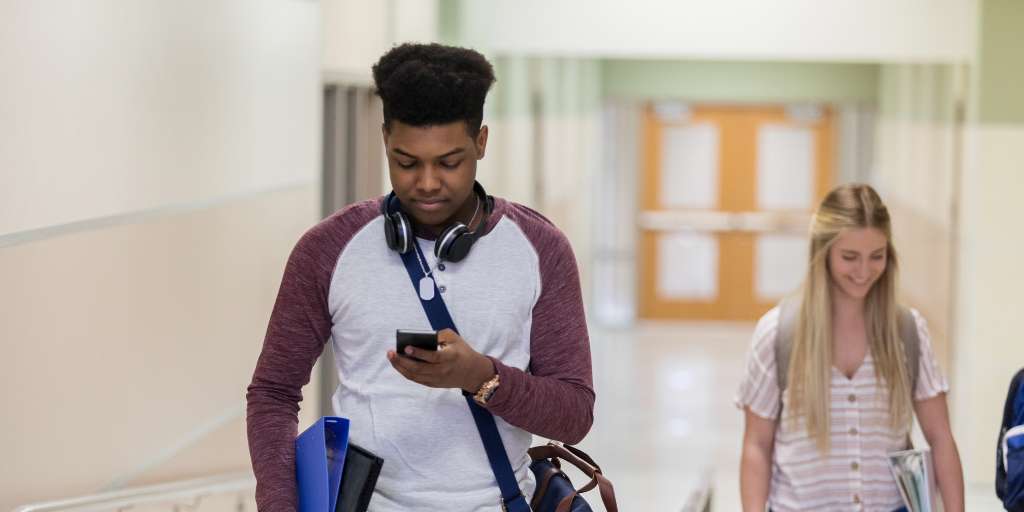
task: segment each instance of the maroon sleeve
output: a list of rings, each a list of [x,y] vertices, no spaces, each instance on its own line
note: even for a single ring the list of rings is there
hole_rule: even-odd
[[[331,319],[327,304],[330,282],[334,267],[344,247],[354,234],[377,214],[376,201],[367,201],[349,207],[325,220],[307,232],[299,241],[289,257],[263,345],[247,395],[247,433],[253,470],[257,480],[256,499],[260,512],[295,511],[297,506],[294,457],[294,441],[297,434],[299,403],[302,399],[301,388],[309,382],[311,370],[330,336]]]
[[[520,226],[538,254],[541,278],[541,294],[533,309],[530,348],[530,374],[493,359],[501,383],[488,403],[488,409],[508,422],[534,434],[572,444],[580,442],[592,426],[595,395],[593,388],[590,349],[577,265],[571,248],[565,236],[543,216],[523,206],[507,203],[506,215]]]

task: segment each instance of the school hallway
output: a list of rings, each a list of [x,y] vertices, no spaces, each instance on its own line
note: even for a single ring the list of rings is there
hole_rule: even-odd
[[[469,48],[481,52],[497,77],[482,106],[488,141],[473,175],[492,195],[538,211],[563,233],[574,255],[590,334],[596,400],[593,426],[581,445],[611,478],[622,511],[737,512],[743,413],[733,405],[755,321],[808,276],[809,225],[827,192],[844,183],[868,183],[885,200],[899,259],[898,302],[917,309],[927,321],[937,360],[949,380],[949,422],[961,456],[969,511],[1000,511],[993,488],[995,447],[1007,384],[1024,363],[1024,347],[1014,321],[1022,309],[1024,238],[1016,236],[1024,211],[1020,148],[1024,148],[1024,30],[1024,0],[857,1],[479,0],[0,0],[0,412],[0,511],[39,512],[255,512],[255,481],[248,441],[246,396],[291,253],[308,229],[353,203],[384,196],[394,189],[382,135],[384,111],[371,68],[391,47],[413,41]],[[299,405],[299,431],[330,414],[340,372],[328,352],[313,369]],[[603,510],[596,492],[587,493],[596,511]],[[518,263],[487,260],[499,270]]]

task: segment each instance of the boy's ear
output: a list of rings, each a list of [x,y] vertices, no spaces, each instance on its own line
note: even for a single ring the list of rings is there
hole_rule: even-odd
[[[477,158],[480,159],[484,158],[488,137],[488,128],[486,125],[482,125],[475,139],[475,144],[477,152]]]

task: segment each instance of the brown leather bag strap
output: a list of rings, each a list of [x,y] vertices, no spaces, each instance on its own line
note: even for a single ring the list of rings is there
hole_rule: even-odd
[[[561,445],[561,447],[567,450],[600,471],[600,467],[589,455],[575,447],[568,445]]]
[[[587,484],[577,490],[578,493],[586,492],[592,489],[598,485],[598,481],[594,476],[600,473],[600,468],[583,460],[562,446],[550,444],[548,445],[531,448],[528,453],[533,460],[544,459],[548,459],[557,464],[559,458],[563,459],[575,466],[588,477],[591,479]],[[591,459],[588,455],[586,458]]]
[[[604,504],[607,512],[617,512],[617,505],[615,500],[614,491],[612,484],[604,475],[599,472],[594,474],[592,481],[582,488],[577,490],[578,495],[591,490],[596,486],[599,489],[599,493]]]
[[[598,474],[595,476],[598,481],[598,486],[602,501],[605,506],[607,512],[618,512],[613,485],[603,474]]]
[[[578,493],[583,493],[587,492],[591,490],[599,484],[597,477],[601,473],[595,473],[587,484],[577,490]]]
[[[529,449],[528,453],[532,460],[536,460],[556,458],[562,459],[572,464],[589,477],[593,477],[594,473],[600,472],[600,468],[595,464],[586,461],[572,452],[568,450],[563,446],[549,444],[547,445],[534,447]],[[591,459],[588,455],[586,458]]]
[[[546,493],[553,477],[561,473],[557,467],[550,467],[538,481],[537,487],[535,491],[534,496],[530,505],[532,510],[539,508],[541,499]]]
[[[555,512],[568,511],[574,496],[588,491],[597,487],[607,512],[618,512],[612,483],[602,473],[600,468],[589,455],[577,448],[564,445],[549,444],[535,447],[529,449],[528,453],[532,460],[549,459],[557,465],[558,459],[562,459],[572,464],[592,480],[579,489],[571,496],[563,500],[559,505]],[[550,478],[545,474],[543,488],[545,492]],[[538,490],[535,494],[535,499],[544,494]]]
[[[592,476],[591,481],[585,486],[577,490],[577,492],[581,493],[589,491],[600,484],[598,476],[604,474],[599,466],[589,455],[575,447],[567,445],[562,445],[562,447],[586,462],[592,466],[596,470],[594,475],[587,475]],[[610,481],[607,482],[610,486]]]
[[[561,502],[556,506],[556,512],[569,512],[573,501],[578,494],[579,493],[572,493],[563,498]]]

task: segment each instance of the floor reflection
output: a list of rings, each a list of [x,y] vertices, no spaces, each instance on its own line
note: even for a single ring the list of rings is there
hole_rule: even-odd
[[[593,456],[614,483],[620,509],[624,511],[680,511],[691,495],[707,482],[713,489],[713,510],[720,512],[739,511],[738,470],[743,423],[741,413],[731,403],[742,374],[744,360],[754,325],[749,323],[642,323],[630,329],[591,328],[591,337],[595,385],[598,393],[593,428],[581,447]],[[1002,510],[988,486],[968,487],[967,511]],[[595,511],[603,511],[596,493],[588,498]],[[574,484],[582,481],[582,476],[574,475]]]

